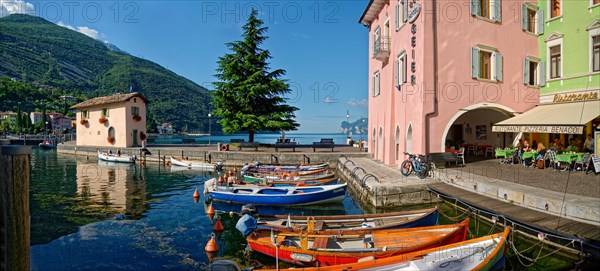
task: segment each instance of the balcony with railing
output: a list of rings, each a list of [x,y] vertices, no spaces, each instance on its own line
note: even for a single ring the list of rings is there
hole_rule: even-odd
[[[387,36],[381,36],[374,39],[373,50],[373,58],[377,59],[381,61],[388,59],[390,55],[390,38]]]

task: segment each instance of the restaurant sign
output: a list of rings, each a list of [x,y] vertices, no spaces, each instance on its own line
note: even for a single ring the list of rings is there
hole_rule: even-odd
[[[554,95],[553,102],[555,103],[564,102],[581,101],[594,100],[598,100],[598,94],[597,90],[592,92],[579,93],[563,94],[558,94]]]
[[[583,134],[583,126],[568,126],[546,125],[526,125],[512,126],[493,126],[492,129],[493,132],[511,132],[518,133],[516,132],[533,133],[544,133],[567,134]]]

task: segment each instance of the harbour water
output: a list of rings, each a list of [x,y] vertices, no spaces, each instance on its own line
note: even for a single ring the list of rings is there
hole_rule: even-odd
[[[209,173],[185,170],[179,171],[156,164],[150,164],[146,166],[117,164],[99,162],[94,158],[78,157],[34,149],[32,157],[31,188],[31,270],[205,270],[209,268],[209,260],[203,248],[211,236],[214,221],[206,216],[203,194],[198,204],[193,201],[192,194],[196,188],[202,191],[204,181],[214,176]],[[225,229],[218,241],[219,251],[217,257],[234,260],[244,266],[263,264],[274,266],[275,260],[255,253],[244,254],[246,242],[234,226],[240,216],[229,212],[239,212],[241,206],[214,203]],[[573,268],[575,260],[558,253],[550,254],[555,250],[539,249],[540,245],[520,239],[516,244],[516,250],[531,258],[548,255],[532,265],[520,263],[519,259],[509,249],[506,270],[569,270]],[[365,211],[348,195],[342,203],[316,207],[288,208],[258,207],[261,213],[312,215],[335,214],[358,214]],[[500,230],[499,226],[491,228],[483,222],[472,219],[469,237]],[[444,203],[440,224],[452,223],[447,217],[461,219],[460,214],[466,213]],[[425,208],[431,206],[417,206],[414,208]]]

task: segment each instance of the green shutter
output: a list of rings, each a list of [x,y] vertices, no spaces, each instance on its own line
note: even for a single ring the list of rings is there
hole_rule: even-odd
[[[523,72],[524,78],[523,76],[523,81],[525,84],[529,84],[530,79],[529,68],[530,63],[529,59],[525,58],[523,64]]]
[[[492,20],[496,22],[500,22],[501,20],[501,1],[499,0],[492,0],[491,6],[493,10],[492,16]]]
[[[373,75],[372,78],[372,96],[375,96],[376,95],[375,88],[375,75]]]
[[[540,35],[544,34],[544,12],[542,9],[538,9],[536,14],[537,24],[536,34]]]
[[[546,80],[546,74],[545,63],[544,61],[540,61],[538,64],[539,81],[538,84],[540,86],[545,86]]]
[[[495,53],[495,68],[496,66],[495,79],[498,81],[502,81],[503,79],[503,65],[502,54],[500,53]]]
[[[528,19],[527,13],[528,9],[526,4],[524,3],[522,3],[521,6],[522,6],[521,17],[522,25],[522,29],[525,31],[527,31],[529,22]]]
[[[480,0],[470,0],[470,7],[471,15],[478,16],[482,15],[481,14],[480,12],[481,12],[479,5],[480,5]]]
[[[477,48],[472,48],[471,55],[472,65],[472,69],[471,74],[472,78],[478,78],[479,76],[479,49]]]
[[[407,21],[408,13],[408,0],[402,0],[403,2],[403,8],[402,6],[403,12],[403,22],[406,22]]]

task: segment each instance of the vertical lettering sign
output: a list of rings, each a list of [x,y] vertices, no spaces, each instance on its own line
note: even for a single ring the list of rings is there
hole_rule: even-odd
[[[407,21],[412,24],[411,29],[412,36],[411,39],[412,55],[411,53],[412,59],[410,69],[412,74],[411,75],[411,85],[416,85],[416,64],[415,53],[416,41],[417,25],[414,23],[418,17],[420,13],[421,9],[421,5],[415,2],[417,0],[413,0],[410,4],[411,9],[408,15]]]

